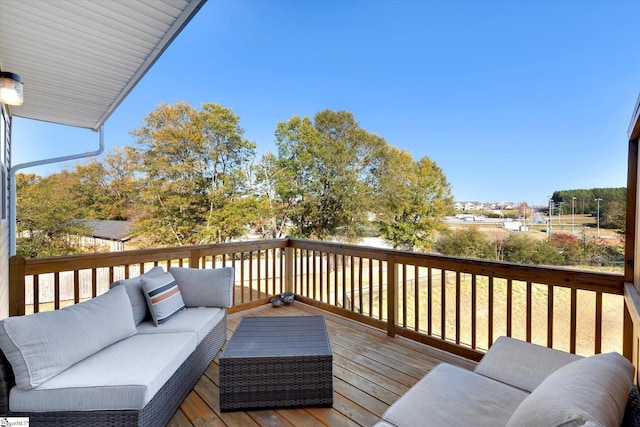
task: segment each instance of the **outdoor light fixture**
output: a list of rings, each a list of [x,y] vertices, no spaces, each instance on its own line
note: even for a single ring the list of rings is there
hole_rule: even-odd
[[[17,106],[21,105],[23,102],[23,86],[21,78],[19,75],[13,73],[0,71],[0,102],[5,104]]]

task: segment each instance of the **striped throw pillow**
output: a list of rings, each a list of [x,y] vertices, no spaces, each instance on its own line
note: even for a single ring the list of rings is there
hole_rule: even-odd
[[[173,276],[169,273],[165,273],[157,277],[151,277],[141,276],[141,285],[151,313],[154,323],[158,326],[166,322],[169,318],[185,309],[185,305],[179,289]]]

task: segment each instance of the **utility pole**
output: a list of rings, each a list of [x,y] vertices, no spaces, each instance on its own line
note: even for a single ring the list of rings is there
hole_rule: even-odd
[[[597,201],[597,234],[598,240],[600,237],[600,201],[604,200],[600,198],[596,198],[595,201]]]
[[[547,231],[548,236],[547,239],[550,240],[552,232],[552,224],[553,204],[553,199],[549,197],[549,210],[548,212],[549,222],[548,226]]]
[[[576,197],[572,197],[572,235],[575,235],[575,205]]]

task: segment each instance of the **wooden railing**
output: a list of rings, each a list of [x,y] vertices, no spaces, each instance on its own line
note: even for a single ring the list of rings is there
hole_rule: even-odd
[[[623,275],[577,271],[466,259],[314,241],[286,239],[216,245],[36,259],[11,258],[10,302],[12,315],[62,307],[106,292],[111,282],[139,274],[155,265],[196,267],[233,266],[237,272],[233,311],[268,302],[271,296],[286,290],[294,291],[299,300],[385,330],[391,336],[400,335],[477,361],[498,336],[507,335],[550,347],[585,355],[608,351],[622,351],[624,332]]]

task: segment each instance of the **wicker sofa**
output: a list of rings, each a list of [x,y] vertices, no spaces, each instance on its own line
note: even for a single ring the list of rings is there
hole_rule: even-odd
[[[454,427],[459,426],[492,427],[496,426],[521,427],[583,426],[587,427],[638,426],[638,390],[632,383],[634,366],[617,353],[600,354],[586,358],[501,336],[492,346],[473,372],[445,363],[438,365],[389,408],[375,427],[431,426]]]
[[[127,426],[160,426],[166,424],[222,346],[226,338],[226,309],[231,306],[234,276],[231,268],[205,269],[171,268],[167,274],[159,266],[140,276],[113,283],[108,292],[93,299],[60,310],[4,319],[0,323],[0,414],[6,416],[29,417],[30,425]]]

